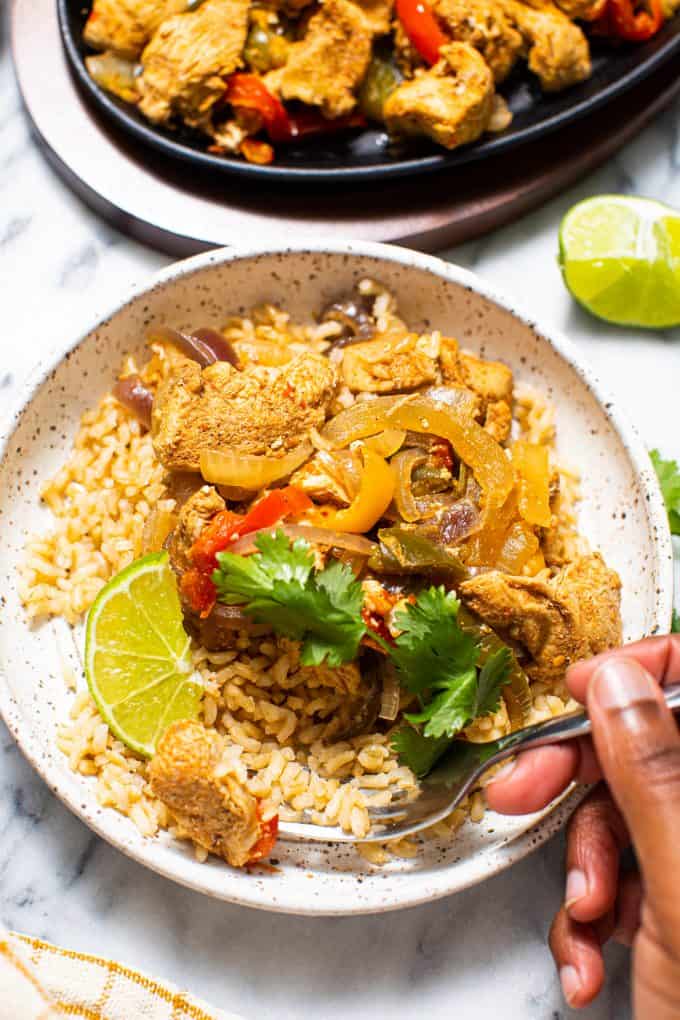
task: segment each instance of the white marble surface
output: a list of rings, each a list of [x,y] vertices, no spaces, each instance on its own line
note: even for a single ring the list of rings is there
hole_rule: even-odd
[[[415,1016],[518,1020],[563,1020],[574,1015],[564,1005],[545,943],[547,927],[561,897],[563,841],[557,839],[508,873],[452,899],[404,912],[371,918],[314,920],[271,916],[206,900],[145,871],[91,835],[51,794],[23,760],[0,723],[0,920],[9,926],[78,949],[110,955],[188,986],[198,995],[255,1020],[332,1020],[352,1014],[355,1020],[406,1020]],[[102,223],[74,198],[46,164],[31,136],[13,83],[5,36],[0,38],[0,412],[40,353],[66,331],[80,331],[109,300],[166,263],[168,258],[131,242]],[[680,332],[648,336],[597,324],[572,304],[562,285],[555,260],[557,227],[562,214],[577,199],[597,192],[632,191],[664,199],[680,207],[680,103],[608,165],[547,206],[513,226],[446,254],[513,292],[569,332],[628,407],[648,444],[680,457],[680,431],[674,422],[680,371]],[[597,1004],[580,1014],[588,1020],[628,1020],[627,953],[616,948],[608,953],[610,981]]]

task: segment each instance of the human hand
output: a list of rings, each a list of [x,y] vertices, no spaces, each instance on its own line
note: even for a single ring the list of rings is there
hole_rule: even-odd
[[[636,1020],[680,1020],[680,884],[677,873],[680,862],[680,737],[674,719],[664,701],[659,684],[680,683],[680,635],[642,641],[570,668],[567,681],[573,696],[587,705],[593,728],[592,739],[526,751],[486,787],[490,808],[509,814],[529,813],[546,805],[575,778],[586,783],[605,778],[573,814],[567,835],[567,879],[564,904],[553,922],[549,940],[569,1005],[580,1008],[595,999],[605,978],[601,946],[612,937],[633,947],[633,1001]],[[632,842],[642,873],[619,874],[620,852]]]

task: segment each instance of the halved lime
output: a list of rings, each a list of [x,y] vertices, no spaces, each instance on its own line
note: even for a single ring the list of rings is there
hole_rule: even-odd
[[[617,324],[651,328],[665,328],[680,325],[680,213],[658,201],[623,195],[602,195],[585,200],[572,207],[562,221],[559,237],[559,260],[566,285],[574,298],[597,317]]]
[[[136,753],[149,757],[155,753],[156,742],[174,720],[198,717],[202,693],[200,678],[193,668],[190,653],[190,640],[182,626],[182,614],[175,580],[166,551],[151,554],[137,560],[109,581],[99,594],[88,614],[85,647],[85,672],[90,691],[100,712],[114,734]]]

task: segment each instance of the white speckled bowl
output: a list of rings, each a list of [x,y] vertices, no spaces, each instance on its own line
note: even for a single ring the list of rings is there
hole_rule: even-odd
[[[291,247],[263,244],[260,250],[223,249],[176,264],[117,306],[81,338],[62,344],[24,389],[18,410],[3,429],[4,457],[0,466],[0,572],[4,580],[0,626],[0,711],[19,745],[54,792],[97,833],[140,862],[170,878],[215,897],[269,910],[307,914],[345,914],[382,911],[421,903],[465,888],[511,865],[548,838],[567,819],[576,793],[538,815],[512,819],[487,814],[481,824],[468,824],[451,845],[425,844],[418,858],[374,869],[348,847],[281,844],[277,851],[281,872],[270,875],[240,873],[217,861],[199,865],[190,850],[166,836],[145,840],[130,821],[98,805],[90,780],[72,774],[55,745],[56,724],[67,716],[71,696],[64,684],[64,658],[74,659],[73,633],[58,620],[32,629],[25,621],[16,591],[16,570],[27,534],[49,527],[49,515],[39,502],[39,486],[63,461],[81,414],[111,385],[124,352],[143,350],[145,329],[155,321],[181,328],[220,322],[265,300],[281,305],[304,320],[365,276],[376,277],[398,295],[402,314],[413,326],[436,326],[482,354],[509,362],[519,379],[536,384],[556,405],[559,454],[582,472],[581,528],[622,576],[625,639],[669,630],[672,594],[672,557],[667,521],[658,487],[642,443],[566,340],[541,325],[468,272],[431,257],[388,246],[334,242]]]

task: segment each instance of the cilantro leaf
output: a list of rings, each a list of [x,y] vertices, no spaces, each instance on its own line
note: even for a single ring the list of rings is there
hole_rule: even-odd
[[[479,648],[474,638],[460,628],[457,619],[460,603],[453,592],[447,592],[443,586],[425,589],[417,597],[416,602],[395,613],[395,625],[401,631],[391,652],[403,686],[421,696],[425,691],[450,686],[457,676],[463,676],[475,667],[479,654]]]
[[[500,704],[501,689],[510,678],[510,672],[512,661],[512,654],[508,646],[501,647],[487,659],[479,674],[473,718],[490,714],[498,711]]]
[[[408,766],[419,779],[431,771],[437,761],[449,747],[451,742],[448,737],[433,739],[424,736],[412,726],[404,725],[393,733],[391,743],[392,750],[399,756],[402,763]]]
[[[361,614],[363,595],[361,587],[348,566],[336,561],[321,571],[314,573],[314,558],[309,544],[301,538],[292,543],[280,529],[275,535],[261,534],[254,540],[259,552],[247,557],[225,552],[217,554],[218,568],[212,575],[217,591],[218,600],[229,605],[242,605],[245,612],[257,622],[269,624],[275,632],[301,642],[301,661],[303,665],[319,665],[325,661],[331,666],[338,666],[357,657],[360,642],[366,630]]]
[[[511,654],[508,647],[499,648],[486,662],[477,676],[475,667],[461,673],[432,699],[419,714],[405,714],[406,719],[413,724],[426,723],[423,736],[437,739],[445,735],[450,738],[480,716],[487,715],[499,709],[501,687],[508,681],[511,661]]]
[[[672,615],[671,633],[680,633],[680,616],[675,608]]]
[[[404,715],[406,719],[413,724],[426,723],[423,732],[426,737],[438,738],[446,735],[451,738],[466,726],[474,717],[474,709],[477,691],[477,671],[474,667],[458,673],[453,672],[447,685],[437,693],[433,697],[420,713]]]
[[[658,478],[668,515],[672,535],[680,535],[680,470],[675,460],[663,460],[658,450],[654,449],[649,453]]]

